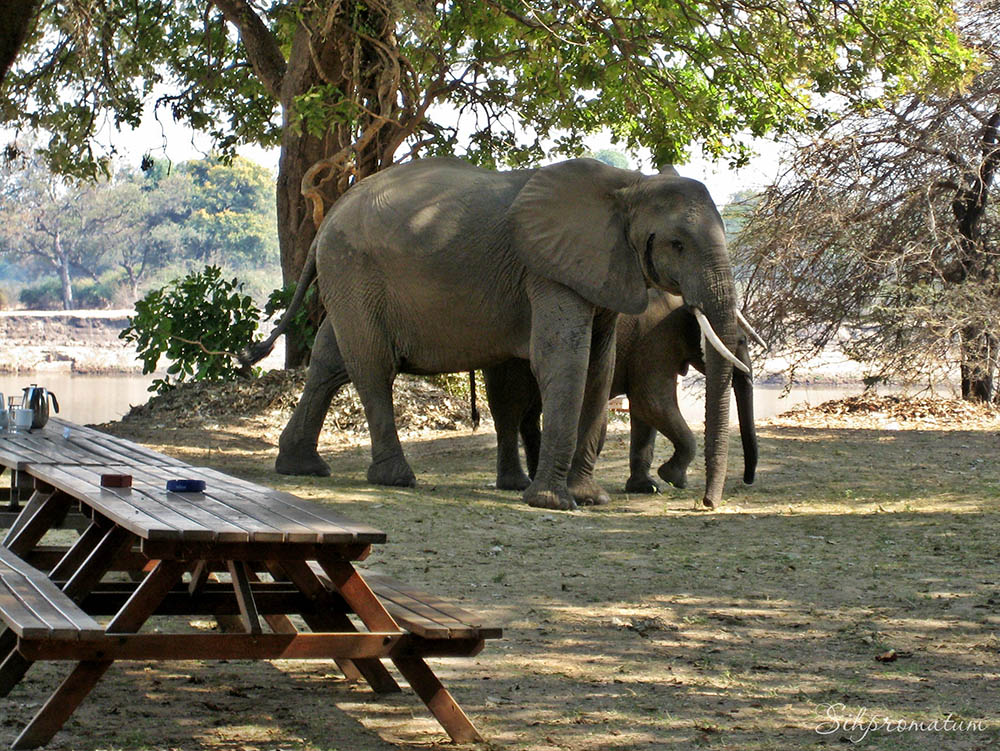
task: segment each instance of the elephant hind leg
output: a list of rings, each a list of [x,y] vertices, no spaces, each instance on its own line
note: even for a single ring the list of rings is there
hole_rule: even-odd
[[[535,435],[539,433],[538,422],[541,409],[541,398],[528,361],[515,359],[483,369],[486,390],[497,436],[497,466],[496,485],[498,489],[524,491],[530,484],[531,480],[522,467],[518,444],[519,428],[523,436],[527,425],[528,434],[525,438],[525,448],[531,475],[537,466],[537,435],[535,436],[534,453],[532,457],[530,424],[533,420]]]
[[[373,336],[365,343],[364,358],[352,358],[352,363],[361,362],[352,374],[352,379],[364,407],[371,440],[372,461],[367,471],[367,482],[378,485],[411,487],[416,484],[415,475],[404,457],[395,422],[392,395],[392,386],[398,370],[387,343]]]
[[[331,325],[327,322],[322,325],[315,340],[304,391],[293,414],[281,435],[279,442],[279,452],[274,468],[279,474],[329,476],[330,467],[319,455],[317,449],[318,441],[329,406],[337,391],[350,380]]]

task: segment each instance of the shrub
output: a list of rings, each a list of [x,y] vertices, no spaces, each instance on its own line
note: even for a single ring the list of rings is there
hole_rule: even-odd
[[[55,310],[63,308],[61,283],[57,280],[49,279],[22,289],[19,294],[19,300],[24,307],[30,310]]]
[[[307,290],[302,304],[293,316],[285,335],[294,341],[300,350],[311,351],[317,332],[317,325],[313,320],[311,313],[316,296],[317,285],[313,282]],[[286,310],[291,301],[296,289],[296,284],[292,283],[283,288],[274,289],[268,298],[264,310],[265,317],[268,321],[280,311]]]
[[[74,307],[84,309],[99,309],[111,307],[117,288],[117,283],[113,278],[105,276],[98,281],[87,279],[71,282]],[[19,294],[19,301],[27,308],[33,310],[58,310],[63,308],[62,285],[58,279],[48,279],[22,289]]]
[[[87,280],[72,284],[75,307],[86,309],[104,309],[112,307],[119,283],[114,277],[105,275],[99,281]]]
[[[154,373],[162,355],[170,362],[166,378],[154,380],[149,390],[164,393],[183,381],[212,380],[230,380],[251,375],[251,371],[238,365],[236,356],[251,344],[259,323],[260,311],[236,279],[224,280],[219,267],[207,266],[200,272],[193,272],[149,293],[136,303],[136,315],[129,318],[128,326],[121,332],[120,337],[137,345],[144,373]]]

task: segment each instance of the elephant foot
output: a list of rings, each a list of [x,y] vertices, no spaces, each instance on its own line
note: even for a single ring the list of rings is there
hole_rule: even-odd
[[[558,510],[573,510],[577,508],[577,504],[567,489],[555,490],[538,488],[535,482],[524,491],[523,500],[530,506]]]
[[[669,483],[675,487],[683,489],[687,487],[686,466],[679,466],[674,464],[670,461],[662,464],[658,469],[657,473],[664,481]]]
[[[275,462],[275,470],[278,474],[291,475],[305,475],[325,477],[332,473],[329,466],[314,449],[301,451],[280,450]]]
[[[416,485],[416,477],[403,456],[397,455],[377,462],[373,461],[367,471],[368,483],[387,486],[412,487]]]
[[[497,489],[506,490],[524,491],[530,486],[531,482],[530,478],[522,472],[518,473],[512,473],[498,474],[496,482]]]
[[[603,505],[610,502],[610,497],[609,493],[591,478],[587,478],[569,482],[569,490],[578,505]]]
[[[644,494],[655,494],[660,492],[660,488],[657,482],[647,474],[635,475],[629,477],[625,485],[625,491],[629,493]]]

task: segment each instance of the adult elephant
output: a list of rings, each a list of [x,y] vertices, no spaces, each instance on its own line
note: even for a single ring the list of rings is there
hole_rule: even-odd
[[[695,455],[696,439],[680,411],[677,396],[678,379],[692,366],[704,374],[705,364],[701,344],[701,331],[695,316],[676,297],[651,290],[649,307],[639,315],[621,315],[617,321],[616,358],[610,396],[626,395],[630,404],[630,474],[624,488],[629,493],[655,493],[660,488],[650,474],[657,430],[673,444],[673,455],[658,468],[658,477],[679,488],[687,487],[687,469]],[[521,491],[528,486],[537,466],[540,437],[541,396],[527,361],[514,360],[484,369],[487,394],[497,436],[497,488]],[[753,483],[758,456],[758,446],[753,420],[753,390],[751,377],[736,369],[732,375],[744,455],[744,483]],[[744,365],[751,366],[746,338],[741,336],[735,352]],[[528,475],[521,466],[518,444],[519,433],[524,446]]]
[[[707,354],[706,459],[708,478],[704,501],[710,506],[721,497],[727,465],[729,388],[733,366],[745,367],[732,353],[738,338],[734,285],[721,217],[702,183],[670,174],[647,176],[589,159],[571,160],[536,169],[501,172],[484,170],[457,159],[435,158],[398,165],[358,182],[333,206],[320,227],[288,312],[271,336],[250,358],[267,351],[296,310],[314,273],[330,324],[317,337],[304,393],[280,439],[276,470],[282,473],[328,475],[329,469],[316,450],[324,415],[337,388],[353,380],[364,406],[371,436],[370,483],[412,486],[416,477],[403,456],[394,421],[391,388],[397,372],[427,374],[477,369],[515,358],[528,359],[540,389],[545,417],[536,476],[523,495],[532,506],[566,509],[609,499],[593,478],[593,460],[601,435],[613,364],[616,314],[637,314],[646,308],[648,286],[679,294],[702,318],[718,348]]]

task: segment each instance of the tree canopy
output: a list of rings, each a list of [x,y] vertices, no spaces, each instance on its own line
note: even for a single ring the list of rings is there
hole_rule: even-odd
[[[114,150],[97,147],[106,118],[116,125],[137,126],[149,100],[176,119],[212,135],[221,154],[245,143],[275,145],[285,124],[319,135],[346,128],[355,147],[377,129],[390,161],[404,141],[420,150],[457,152],[484,163],[522,164],[543,157],[542,142],[553,139],[555,151],[577,153],[582,135],[606,127],[628,148],[649,147],[658,161],[682,161],[691,143],[700,143],[712,154],[746,156],[746,138],[800,129],[822,116],[812,108],[812,94],[867,91],[878,95],[955,80],[971,62],[954,35],[951,4],[945,0],[781,0],[764,4],[745,0],[686,0],[600,3],[500,0],[442,3],[371,1],[245,2],[241,0],[71,3],[48,0],[2,93],[3,120],[20,127],[42,128],[52,135],[46,153],[62,170],[91,175]],[[321,80],[302,87],[292,83],[295,63],[319,67]],[[294,57],[301,34],[309,34],[309,62]],[[433,111],[429,107],[443,101],[451,107]]]
[[[931,376],[938,365],[959,366],[964,396],[990,401],[1000,348],[1000,222],[995,185],[1000,156],[1000,3],[987,0],[962,5],[960,29],[965,42],[976,50],[983,65],[967,87],[952,92],[921,91],[901,98],[881,110],[851,109],[813,140],[799,142],[784,177],[759,198],[736,247],[741,266],[747,271],[747,299],[751,314],[773,343],[808,358],[847,328],[851,334],[840,343],[848,354],[870,365],[873,378]]]
[[[814,95],[848,94],[868,100],[954,81],[969,72],[974,58],[958,43],[950,0],[553,0],[174,0],[79,2],[43,1],[21,55],[0,89],[0,119],[11,125],[47,130],[46,157],[61,170],[76,175],[96,175],[114,154],[114,128],[138,125],[147,104],[212,137],[221,155],[247,143],[282,146],[276,195],[284,281],[295,281],[323,210],[356,180],[412,155],[448,153],[486,164],[524,165],[552,155],[580,153],[584,135],[606,128],[625,149],[649,148],[656,163],[682,162],[691,144],[739,163],[747,158],[750,138],[822,126],[827,117]]]

